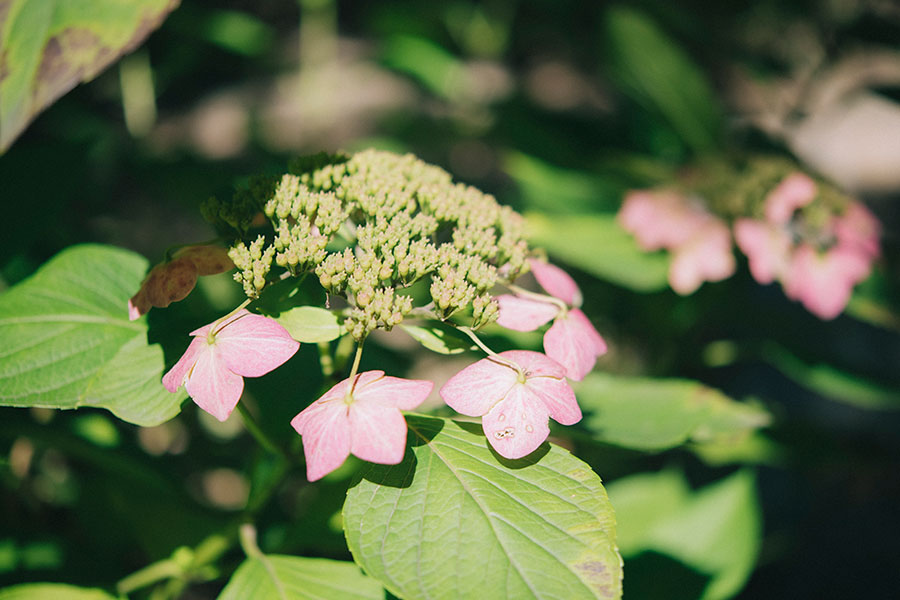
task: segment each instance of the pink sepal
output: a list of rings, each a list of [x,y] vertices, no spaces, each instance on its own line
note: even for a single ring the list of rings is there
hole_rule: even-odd
[[[582,301],[581,291],[573,279],[562,269],[554,265],[534,259],[530,259],[529,264],[534,275],[541,287],[551,295],[562,300],[568,305],[577,307],[581,305]]]
[[[496,296],[499,307],[497,323],[503,327],[517,331],[533,331],[553,319],[559,312],[559,307],[554,304],[507,294]]]
[[[543,342],[547,355],[565,367],[567,376],[571,379],[579,381],[592,369],[596,361],[597,357],[605,353],[607,349],[605,342],[584,314],[578,309],[569,310],[565,317],[559,317],[545,334]]]

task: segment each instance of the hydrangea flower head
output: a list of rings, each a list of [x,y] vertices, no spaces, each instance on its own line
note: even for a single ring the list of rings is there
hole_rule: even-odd
[[[465,368],[450,379],[440,390],[440,395],[448,405],[459,413],[470,416],[482,416],[482,426],[489,442],[497,453],[509,459],[522,458],[537,449],[549,435],[549,417],[564,425],[576,424],[582,416],[573,391],[566,380],[566,369],[554,360],[537,352],[512,350],[501,353],[496,357],[487,357]]]
[[[388,376],[382,371],[367,371],[338,383],[313,403],[293,418],[291,425],[302,437],[309,481],[315,481],[339,467],[351,453],[366,461],[382,464],[398,464],[403,458],[406,446],[407,426],[401,410],[412,410],[424,401],[433,388],[433,382],[422,380],[410,380]]]
[[[298,349],[299,345],[282,326],[272,319],[251,313],[244,308],[232,315],[191,332],[194,338],[181,358],[163,378],[163,383],[167,390],[174,392],[183,385],[189,395],[198,406],[221,421],[226,420],[236,406],[243,392],[243,377],[260,377],[287,361]]]
[[[507,328],[519,331],[532,331],[552,320],[553,324],[543,338],[545,353],[564,367],[569,378],[580,381],[593,367],[598,357],[606,353],[607,345],[603,339],[580,309],[582,294],[576,283],[565,271],[554,265],[531,258],[529,263],[537,281],[553,298],[546,298],[503,295],[497,297],[499,308],[498,324]]]

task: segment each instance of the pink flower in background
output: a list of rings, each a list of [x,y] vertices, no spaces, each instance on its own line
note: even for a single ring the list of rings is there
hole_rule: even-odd
[[[782,280],[786,295],[790,298],[801,302],[809,311],[823,319],[833,319],[841,313],[849,301],[854,286],[868,276],[871,266],[871,260],[863,254],[838,246],[821,253],[809,244],[802,244],[793,252],[791,260]]]
[[[564,271],[555,265],[532,259],[530,263],[533,274],[540,285],[557,300],[508,295],[497,296],[499,307],[498,325],[518,331],[532,331],[554,319],[554,323],[544,336],[543,343],[546,354],[565,367],[568,377],[574,380],[581,380],[593,367],[598,357],[607,352],[606,343],[581,310],[582,294],[574,280]]]
[[[809,311],[823,319],[832,319],[841,313],[849,301],[854,286],[869,276],[872,261],[880,255],[879,237],[881,224],[861,202],[851,202],[842,215],[834,215],[823,225],[811,226],[798,210],[809,205],[818,193],[816,184],[810,177],[798,172],[788,176],[767,195],[764,206],[765,220],[742,218],[735,222],[734,233],[738,246],[747,256],[753,278],[764,285],[779,280],[788,297],[802,303]]]
[[[566,381],[566,369],[554,360],[540,353],[528,351],[507,351],[497,355],[505,361],[517,365],[518,369],[493,357],[487,357],[465,368],[450,379],[440,390],[440,395],[448,405],[459,413],[470,416],[482,416],[483,429],[491,446],[502,456],[511,459],[523,458],[539,447],[549,435],[549,417],[566,426],[579,422],[582,414],[572,389]]]
[[[731,235],[728,226],[717,218],[710,217],[706,224],[700,228],[685,242],[673,250],[669,274],[670,285],[678,294],[687,295],[697,290],[704,281],[719,281],[730,277],[734,272],[736,265],[732,249]]]
[[[646,250],[667,249],[673,254],[669,272],[670,286],[679,294],[686,295],[694,292],[705,281],[717,281],[727,278],[734,272],[735,263],[731,248],[731,236],[727,225],[707,211],[699,202],[673,191],[636,190],[628,193],[617,217],[623,228],[632,233],[640,246]]]
[[[315,481],[339,467],[351,453],[363,460],[381,464],[399,464],[403,458],[406,446],[407,426],[401,410],[412,410],[421,404],[434,387],[432,381],[410,380],[387,376],[381,371],[368,371],[355,376],[352,388],[350,378],[338,383],[317,400],[293,418],[290,425],[302,436],[309,481]]]
[[[817,192],[816,182],[808,176],[800,172],[796,172],[789,175],[784,179],[767,195],[764,206],[765,218],[769,223],[781,225],[786,224],[790,221],[795,211],[808,205],[815,199]]]
[[[227,318],[210,324],[191,332],[194,338],[181,358],[161,380],[168,391],[174,392],[183,385],[189,395],[198,406],[221,421],[226,420],[236,406],[243,392],[243,377],[260,377],[287,361],[297,350],[300,344],[292,338],[284,328],[272,319],[251,313],[244,308]]]
[[[734,227],[734,235],[738,246],[748,258],[749,266],[752,275],[759,283],[768,284],[781,277],[789,261],[793,242],[788,231],[784,228],[774,226],[764,221],[746,218],[736,220]]]
[[[234,264],[228,256],[225,248],[209,245],[187,246],[175,252],[172,260],[156,265],[145,278],[139,290],[128,302],[129,319],[134,320],[147,313],[151,307],[165,308],[173,302],[182,300],[192,291],[196,284],[198,277],[220,273],[234,268]]]

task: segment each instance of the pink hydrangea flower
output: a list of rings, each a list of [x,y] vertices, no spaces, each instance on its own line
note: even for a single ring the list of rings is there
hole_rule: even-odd
[[[750,271],[755,280],[763,284],[769,284],[781,277],[786,268],[789,261],[792,244],[791,236],[787,230],[756,219],[742,218],[736,221],[734,227],[734,235],[738,246],[748,258]]]
[[[459,413],[470,416],[481,416],[483,429],[488,441],[497,453],[509,459],[522,458],[537,449],[549,435],[549,417],[566,426],[576,423],[583,417],[573,391],[566,380],[566,369],[554,360],[540,353],[528,351],[507,351],[498,355],[502,360],[492,357],[485,358],[465,368],[450,379],[440,390],[440,395],[448,405]]]
[[[243,377],[260,377],[287,361],[297,350],[300,344],[292,338],[284,328],[272,319],[251,313],[244,308],[225,319],[214,322],[190,333],[194,338],[181,358],[161,380],[168,391],[174,392],[183,385],[189,395],[198,406],[221,421],[226,420],[236,406],[243,392]]]
[[[302,436],[309,481],[315,481],[339,467],[351,453],[366,461],[383,464],[398,464],[403,458],[406,446],[407,426],[401,410],[412,410],[424,401],[433,387],[433,382],[422,380],[410,380],[387,376],[381,371],[369,371],[354,376],[355,386],[349,378],[337,384],[312,404],[293,418],[290,425]]]
[[[671,287],[678,293],[684,295],[692,293],[705,281],[717,281],[727,278],[734,272],[735,263],[731,248],[730,231],[725,223],[708,212],[699,202],[673,191],[635,190],[627,194],[618,215],[618,219],[623,228],[632,233],[640,246],[646,250],[668,249],[673,255],[668,277]]]
[[[532,331],[552,320],[555,322],[544,336],[543,343],[547,355],[564,366],[570,379],[581,380],[593,367],[598,357],[607,352],[606,343],[581,310],[582,294],[574,280],[564,271],[555,265],[532,259],[530,265],[535,278],[542,287],[557,300],[508,295],[501,295],[497,297],[499,307],[498,324],[507,328],[519,331]]]
[[[718,219],[710,217],[706,224],[697,230],[692,237],[673,251],[669,274],[669,281],[673,290],[682,295],[688,295],[697,290],[704,281],[719,281],[730,277],[734,272],[736,265],[732,249],[731,235],[728,226]]]
[[[787,176],[767,195],[764,206],[765,217],[768,222],[780,225],[787,224],[791,219],[795,211],[809,204],[814,200],[817,193],[817,186],[814,180],[802,172],[796,172]]]
[[[838,245],[858,252],[874,259],[880,256],[880,245],[879,241],[881,230],[881,224],[866,206],[859,202],[855,201],[848,205],[843,215],[836,217],[833,222],[833,228]]]
[[[786,295],[790,298],[801,302],[809,311],[823,319],[833,319],[841,313],[849,301],[854,286],[868,276],[871,265],[870,259],[864,255],[838,245],[822,253],[808,244],[802,244],[793,252],[790,263],[783,278],[783,283]]]

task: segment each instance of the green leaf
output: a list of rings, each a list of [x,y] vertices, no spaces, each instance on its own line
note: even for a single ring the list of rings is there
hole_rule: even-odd
[[[461,353],[467,350],[475,349],[471,341],[458,334],[450,328],[437,326],[425,327],[402,324],[399,326],[424,347],[435,352],[448,355]]]
[[[491,452],[478,424],[409,415],[411,449],[398,466],[371,465],[352,483],[343,510],[345,534],[352,553],[368,574],[380,580],[393,594],[403,598],[620,598],[622,567],[615,543],[615,518],[600,479],[586,464],[559,447],[546,444],[529,457],[512,462]]]
[[[162,349],[157,345],[147,345],[147,320],[128,321],[127,301],[139,287],[147,266],[146,260],[134,253],[110,247],[85,245],[70,248],[55,256],[32,276],[0,295],[0,405],[70,409],[86,406],[106,408],[125,421],[146,426],[159,424],[178,414],[184,393],[168,393],[160,382],[164,363]]]
[[[273,599],[294,600],[318,600],[332,598],[370,600],[383,599],[385,595],[382,587],[377,581],[362,574],[357,566],[351,562],[280,555],[260,555],[248,558],[241,564],[219,596],[217,600],[269,600]]]
[[[648,550],[660,552],[673,557],[693,568],[712,577],[701,600],[718,600],[731,597],[743,587],[755,564],[760,545],[761,520],[755,494],[754,478],[749,471],[742,471],[696,492],[689,489],[682,475],[669,470],[654,474],[639,474],[609,484],[609,496],[616,511],[619,530],[619,546],[626,559]]]
[[[4,152],[37,114],[78,84],[92,79],[121,56],[137,47],[164,19],[179,4],[177,0],[8,0],[0,4],[0,153]]]
[[[626,447],[644,450],[662,450],[682,444],[689,440],[696,442],[740,441],[754,430],[769,423],[770,415],[761,407],[734,401],[718,391],[691,380],[625,377],[594,372],[574,386],[581,406],[588,414],[582,423],[598,440]]]
[[[900,390],[862,378],[824,363],[810,364],[805,362],[780,346],[773,344],[765,347],[764,356],[768,362],[787,377],[801,385],[829,399],[862,409],[875,410],[900,410]]]
[[[543,246],[553,256],[598,277],[630,289],[642,292],[660,291],[666,287],[669,264],[668,255],[662,252],[647,252],[640,248],[632,236],[618,225],[613,215],[604,214],[556,215],[526,213],[529,236],[534,245]]]
[[[282,313],[274,319],[283,326],[294,339],[300,342],[309,343],[329,342],[341,336],[343,332],[336,315],[327,309],[311,306],[300,306]]]
[[[612,74],[635,100],[662,115],[688,146],[697,151],[705,151],[715,148],[719,139],[722,120],[722,110],[705,75],[677,43],[666,35],[652,20],[638,10],[619,6],[607,11],[605,40],[609,48]]]
[[[555,166],[523,153],[509,152],[504,157],[503,168],[517,183],[529,207],[539,211],[558,213],[589,212],[601,208],[613,210],[618,207],[623,190],[621,186],[613,184],[589,172],[566,169]]]
[[[100,589],[92,588],[82,588],[68,585],[52,583],[31,583],[0,589],[0,600],[115,600],[115,597]]]

